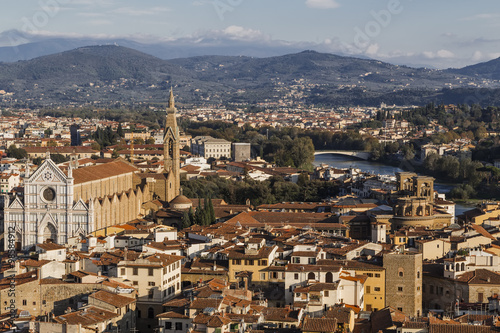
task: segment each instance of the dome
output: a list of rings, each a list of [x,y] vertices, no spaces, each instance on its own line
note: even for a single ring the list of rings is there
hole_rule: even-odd
[[[169,203],[170,208],[174,209],[175,210],[181,210],[188,209],[192,207],[192,201],[185,196],[181,194],[177,196],[171,201]]]

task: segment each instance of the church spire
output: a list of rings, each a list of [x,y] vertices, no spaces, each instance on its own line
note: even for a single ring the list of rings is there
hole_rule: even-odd
[[[175,104],[173,90],[171,86],[170,92],[169,103],[168,108],[171,109],[175,108]]]

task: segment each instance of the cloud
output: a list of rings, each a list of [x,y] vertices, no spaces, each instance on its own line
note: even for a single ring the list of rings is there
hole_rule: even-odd
[[[206,31],[190,37],[196,38],[196,40],[201,41],[207,38],[213,39],[214,38],[247,41],[266,41],[270,40],[270,37],[259,30],[256,30],[235,25],[231,25],[222,30],[218,30]]]
[[[422,54],[425,58],[430,59],[438,59],[451,58],[455,58],[455,54],[452,52],[451,51],[442,49],[443,50],[438,50],[437,52],[427,51],[422,52]]]
[[[328,9],[332,9],[337,8],[341,5],[335,0],[306,0],[306,5],[311,8]]]
[[[157,7],[147,8],[147,9],[144,7],[140,9],[139,8],[131,7],[121,7],[111,11],[113,12],[113,13],[122,15],[133,16],[142,16],[155,15],[167,12],[171,11],[170,10],[170,8],[164,7]]]
[[[482,14],[479,14],[467,17],[461,18],[462,21],[466,21],[481,20],[495,19],[500,18],[500,13],[486,13]]]

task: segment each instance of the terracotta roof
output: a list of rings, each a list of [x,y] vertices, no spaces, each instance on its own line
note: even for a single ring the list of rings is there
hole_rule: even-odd
[[[203,298],[197,298],[191,303],[189,307],[192,309],[195,309],[202,310],[208,307],[211,307],[217,309],[223,301],[221,299]]]
[[[494,237],[487,231],[481,226],[475,224],[471,224],[471,227],[477,232],[483,236],[489,238],[493,240],[496,240],[496,238]]]
[[[120,316],[116,313],[109,311],[96,307],[91,306],[82,310],[55,317],[54,320],[59,323],[64,323],[72,325],[77,325],[88,326],[98,324]]]
[[[337,332],[337,320],[333,318],[312,318],[306,317],[303,322],[302,327],[302,332]]]
[[[61,250],[66,248],[64,246],[53,243],[42,243],[40,244],[36,244],[36,246],[46,251],[57,250]]]
[[[437,324],[433,324],[435,325],[430,325],[428,333],[479,333],[498,332],[492,328],[488,326],[470,325],[455,325]]]
[[[334,307],[329,309],[324,313],[324,314],[326,318],[333,318],[337,320],[337,322],[342,323],[349,323],[350,321],[351,315],[353,315],[352,310],[348,308],[342,307]]]
[[[290,308],[281,308],[267,307],[269,308],[264,308],[262,312],[266,321],[281,322],[294,322],[298,321],[298,319],[299,311],[288,309]]]
[[[212,315],[206,325],[207,327],[211,327],[213,328],[217,327],[221,327],[230,323],[231,323],[231,320],[222,316],[218,315],[214,315],[213,317]]]
[[[185,315],[176,312],[170,311],[169,312],[163,313],[156,316],[158,318],[174,318],[185,319],[189,319],[189,317]]]
[[[27,283],[32,282],[37,280],[37,270],[36,270],[25,273],[16,275],[15,275],[13,281],[11,277],[4,278],[0,280],[0,290],[7,289],[11,287],[11,282],[14,281],[16,286],[17,285],[21,285]]]
[[[174,198],[174,199],[169,202],[170,205],[175,204],[192,204],[192,201],[185,196],[183,195],[179,195]]]
[[[456,278],[456,280],[470,284],[487,284],[496,285],[500,284],[500,274],[489,270],[483,269],[477,269],[477,270],[465,273]]]
[[[132,298],[112,293],[104,290],[100,290],[89,296],[91,298],[93,298],[109,304],[114,306],[118,308],[120,308],[133,303],[136,301],[135,298]]]
[[[75,185],[78,184],[93,181],[111,177],[134,172],[138,172],[138,169],[122,161],[118,160],[116,161],[100,165],[90,166],[80,168],[72,170]]]

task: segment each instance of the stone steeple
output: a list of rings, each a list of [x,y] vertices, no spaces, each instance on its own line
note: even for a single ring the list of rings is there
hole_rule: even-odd
[[[165,200],[170,201],[180,194],[180,156],[179,133],[176,118],[176,111],[173,91],[171,87],[168,106],[166,113],[166,122],[164,140],[164,170],[166,177]]]

